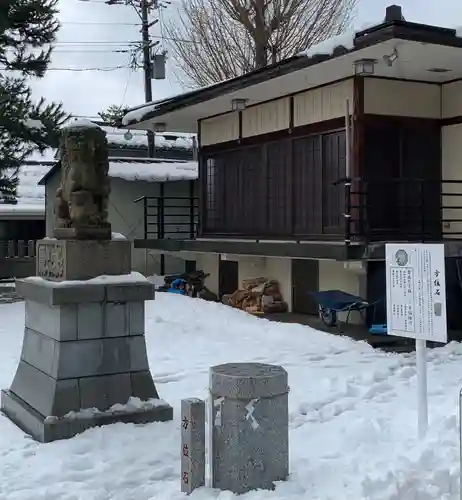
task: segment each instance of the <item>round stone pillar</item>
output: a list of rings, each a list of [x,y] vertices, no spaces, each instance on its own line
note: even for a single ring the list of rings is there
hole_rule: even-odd
[[[212,419],[212,487],[238,494],[257,489],[273,489],[276,481],[286,480],[289,472],[288,401],[288,373],[280,366],[257,363],[230,363],[211,367],[210,372],[210,391],[213,404]]]

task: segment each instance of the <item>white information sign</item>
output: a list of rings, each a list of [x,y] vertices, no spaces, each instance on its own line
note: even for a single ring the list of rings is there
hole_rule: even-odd
[[[386,278],[387,300],[387,316],[388,334],[398,336],[445,343],[447,339],[446,299],[444,248],[444,244],[386,244]]]

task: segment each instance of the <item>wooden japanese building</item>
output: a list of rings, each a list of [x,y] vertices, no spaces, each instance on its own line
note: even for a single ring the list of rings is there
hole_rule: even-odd
[[[240,77],[136,109],[126,115],[123,123],[131,128],[151,129],[159,123],[173,131],[198,132],[200,196],[197,233],[194,238],[180,239],[159,238],[148,230],[136,246],[192,256],[211,273],[216,291],[227,292],[248,274],[267,274],[281,282],[286,299],[294,311],[314,312],[308,291],[332,288],[341,289],[367,297],[384,293],[384,246],[387,241],[445,242],[449,267],[462,251],[462,39],[455,30],[403,21],[400,7],[390,6],[382,24],[331,39],[303,53]],[[448,293],[456,302],[462,299],[459,282],[448,278]]]

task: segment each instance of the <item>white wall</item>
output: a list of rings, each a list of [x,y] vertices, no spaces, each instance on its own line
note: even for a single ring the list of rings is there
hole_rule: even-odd
[[[458,180],[462,181],[462,124],[450,125],[442,128],[442,133],[441,137],[442,143],[442,176],[443,180]],[[443,230],[446,238],[451,238],[450,233],[462,233],[462,223],[454,222],[443,225]],[[462,206],[462,196],[443,196],[443,206]],[[443,219],[462,219],[462,210],[458,209],[443,209]],[[462,184],[448,184],[443,184],[443,193],[453,193],[462,194]],[[459,238],[462,236],[455,234],[453,238]]]
[[[135,199],[145,196],[159,196],[159,183],[155,182],[134,181],[130,182],[117,178],[111,178],[111,193],[109,198],[108,219],[112,226],[112,232],[120,233],[131,240],[144,238],[144,211],[142,202],[135,203]],[[147,275],[160,274],[160,254],[141,249],[132,248],[132,269]],[[55,204],[55,194],[60,178],[59,173],[48,180],[45,191],[46,197],[46,235],[51,238],[55,224],[54,208]],[[183,181],[164,183],[164,193],[165,197],[182,196],[189,196],[189,181]],[[166,273],[184,272],[184,260],[175,256],[165,255]],[[180,217],[172,210],[166,220],[170,217],[170,222],[180,221]],[[186,235],[178,235],[178,238],[182,238]]]
[[[219,291],[219,255],[210,253],[197,253],[196,256],[196,261],[197,269],[201,270],[205,273],[211,274],[206,280],[206,285],[209,290],[214,293],[218,295]]]
[[[402,116],[422,118],[434,118],[439,119],[441,116],[441,87],[435,84],[431,84],[387,79],[371,78],[365,78],[364,85],[364,112],[370,114]]]
[[[345,113],[345,101],[347,97],[353,104],[353,78],[309,90],[294,96],[294,126],[301,126],[337,118],[343,117]],[[249,137],[287,129],[290,125],[290,99],[284,96],[278,99],[252,106],[242,111],[242,137]],[[236,111],[201,120],[200,124],[201,142],[202,146],[220,143],[239,139],[239,113]]]
[[[458,81],[452,83],[446,84],[442,86],[442,118],[450,118],[462,115],[462,81]]]

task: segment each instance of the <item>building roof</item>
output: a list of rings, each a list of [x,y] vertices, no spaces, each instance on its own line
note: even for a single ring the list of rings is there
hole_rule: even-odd
[[[130,181],[167,182],[186,180],[194,180],[198,178],[198,162],[147,158],[109,157],[109,177],[118,178]],[[61,163],[57,162],[52,165],[38,182],[41,186],[45,185],[49,178],[59,171]]]
[[[378,61],[376,72],[377,76],[442,83],[462,77],[462,39],[460,30],[407,22],[402,18],[401,9],[396,6],[389,6],[385,20],[332,38],[311,47],[307,51],[277,63],[241,76],[206,87],[134,108],[125,115],[122,122],[125,128],[148,129],[156,119],[171,130],[197,131],[197,120],[231,111],[231,100],[237,98],[246,100],[248,106],[306,90],[354,75],[354,61],[358,59],[371,58]],[[401,64],[390,66],[385,63],[384,56],[392,52],[399,45]],[[448,68],[450,71],[432,71],[432,68]]]
[[[40,180],[54,164],[53,155],[45,153],[43,156],[38,153],[31,155],[31,159],[26,161],[19,171],[16,204],[0,203],[0,218],[24,218],[39,219],[44,217],[45,207],[45,192],[44,187],[38,184]]]
[[[116,145],[117,146],[129,148],[147,148],[147,133],[144,131],[136,130],[130,131],[131,138],[126,136],[127,130],[120,129],[115,127],[103,126],[100,127],[106,134],[109,147]],[[155,133],[155,147],[159,149],[178,149],[191,150],[193,147],[193,135],[189,134],[181,134],[164,132],[164,133]]]

